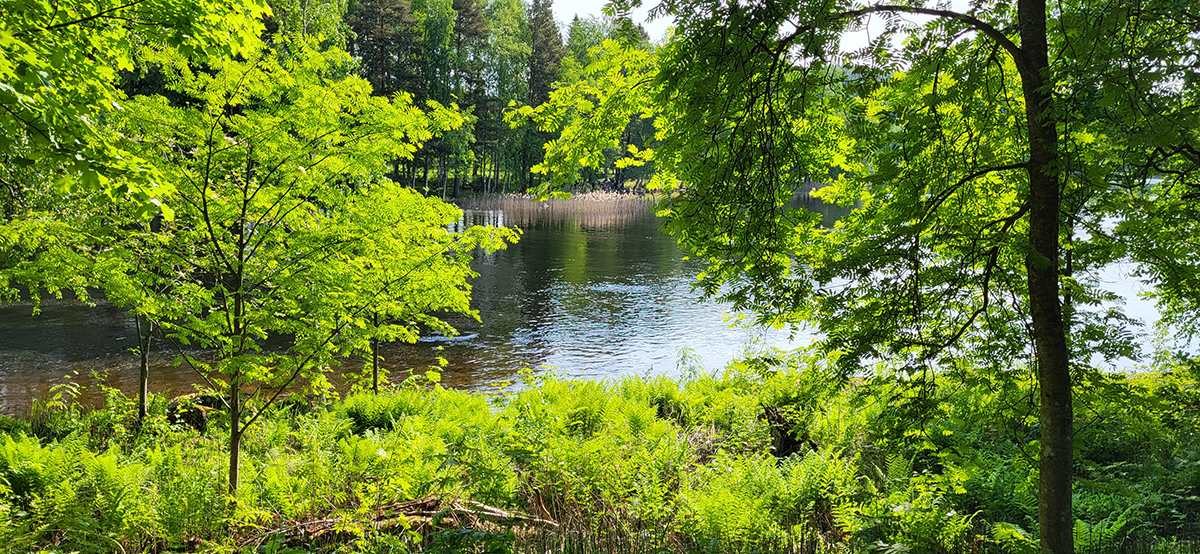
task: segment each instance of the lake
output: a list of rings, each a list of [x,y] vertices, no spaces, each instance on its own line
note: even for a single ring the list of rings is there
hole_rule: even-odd
[[[477,257],[472,304],[482,319],[452,318],[461,335],[454,337],[425,336],[417,344],[388,344],[381,348],[385,366],[397,381],[410,369],[420,372],[444,359],[443,383],[449,386],[477,389],[515,379],[517,370],[556,371],[571,377],[608,377],[631,374],[676,374],[682,353],[709,370],[718,369],[750,348],[765,346],[788,348],[809,344],[812,336],[744,326],[730,327],[728,306],[702,299],[690,286],[703,267],[697,260],[685,260],[683,252],[659,230],[649,202],[625,196],[540,203],[514,198],[465,201],[462,225],[484,224],[518,226],[522,231],[521,241],[503,251]],[[39,316],[31,316],[29,303],[0,306],[0,412],[25,413],[31,402],[68,376],[90,386],[89,372],[103,372],[106,384],[134,395],[137,383],[136,333],[133,320],[111,305],[86,306],[72,300],[46,301]],[[151,389],[156,392],[187,393],[201,380],[186,367],[172,367],[176,353],[158,345],[152,356]],[[1128,313],[1151,321],[1157,316],[1149,302],[1135,297],[1139,286],[1117,266],[1104,277],[1129,298]],[[807,206],[823,212],[830,223],[841,213],[815,201]],[[342,372],[361,369],[361,359],[344,360]],[[97,402],[99,392],[92,386],[83,400]]]
[[[482,321],[462,317],[450,319],[460,331],[459,337],[423,337],[419,343],[382,345],[383,365],[399,380],[410,368],[420,372],[444,359],[443,383],[453,387],[480,388],[514,379],[518,370],[557,371],[569,376],[598,377],[652,373],[674,373],[682,351],[708,369],[717,369],[752,345],[787,347],[805,344],[805,337],[789,338],[787,332],[728,326],[726,306],[702,300],[690,287],[702,264],[685,259],[682,251],[660,231],[648,200],[611,196],[598,200],[581,199],[540,203],[515,198],[465,202],[462,225],[485,224],[517,226],[522,230],[521,241],[505,250],[477,257],[472,304]],[[33,398],[46,395],[53,385],[70,379],[91,385],[90,372],[103,372],[105,384],[135,395],[137,383],[136,330],[133,320],[109,304],[90,307],[72,300],[46,300],[39,315],[32,316],[30,303],[0,305],[0,413],[25,413]],[[188,393],[200,379],[186,367],[173,367],[172,360],[179,354],[158,343],[152,354],[151,391],[169,393]],[[360,370],[362,360],[343,360],[343,371]],[[82,399],[96,403],[100,392],[92,386]]]

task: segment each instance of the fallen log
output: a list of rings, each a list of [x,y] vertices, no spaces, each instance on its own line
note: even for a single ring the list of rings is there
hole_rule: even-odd
[[[498,531],[516,526],[558,527],[558,523],[546,518],[536,517],[491,506],[473,500],[463,499],[444,499],[433,495],[411,500],[386,504],[369,516],[336,517],[285,524],[268,534],[283,538],[283,542],[289,546],[334,544],[356,538],[365,528],[387,533],[415,532],[424,537],[443,529],[471,528],[486,531]]]

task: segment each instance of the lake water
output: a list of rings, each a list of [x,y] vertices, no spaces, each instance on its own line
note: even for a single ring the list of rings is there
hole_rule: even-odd
[[[410,369],[421,371],[444,358],[443,382],[450,387],[481,388],[513,379],[519,369],[554,370],[575,377],[606,377],[626,374],[675,373],[682,351],[708,369],[717,369],[754,346],[795,347],[811,343],[811,335],[788,336],[787,332],[728,326],[728,306],[702,301],[691,285],[702,266],[696,260],[685,260],[683,253],[659,228],[648,201],[609,198],[603,201],[572,200],[541,203],[515,199],[466,202],[462,225],[485,224],[517,226],[524,232],[518,244],[476,260],[473,300],[482,322],[461,318],[452,320],[462,333],[455,338],[427,337],[415,344],[392,344],[381,347],[384,363],[396,379]],[[90,371],[104,371],[106,384],[134,394],[137,380],[136,356],[130,351],[137,341],[133,320],[110,305],[88,307],[73,301],[51,301],[34,317],[29,304],[0,305],[0,413],[24,413],[32,400],[69,375],[82,384],[91,384]],[[158,346],[152,358],[151,389],[156,392],[185,393],[201,380],[189,370],[171,365],[177,353]],[[1138,287],[1116,267],[1105,277],[1131,298],[1128,313],[1151,320],[1156,316],[1150,304],[1134,297]],[[342,371],[360,370],[361,360],[345,360]],[[840,214],[816,203],[830,222]],[[83,400],[95,402],[98,394],[93,386]]]
[[[444,385],[477,389],[515,378],[518,369],[555,370],[570,376],[603,377],[627,374],[674,373],[681,353],[686,350],[706,368],[717,369],[752,345],[787,347],[805,344],[806,337],[791,338],[783,331],[728,327],[726,306],[704,301],[690,287],[702,264],[684,258],[683,252],[659,228],[648,201],[609,198],[603,201],[552,201],[540,204],[521,199],[467,203],[462,224],[517,225],[522,231],[521,241],[503,251],[480,256],[473,266],[480,276],[473,281],[473,307],[480,312],[480,323],[463,317],[451,320],[462,333],[455,338],[427,337],[415,344],[392,344],[382,346],[383,364],[397,379],[411,368],[421,372],[445,358]],[[94,371],[104,372],[106,384],[134,395],[137,384],[136,330],[133,320],[118,309],[102,303],[94,307],[66,300],[45,302],[40,315],[32,317],[29,303],[0,305],[0,413],[24,413],[34,397],[42,396],[67,376],[84,385],[96,382],[87,376]],[[157,345],[153,353],[150,387],[154,392],[187,393],[201,380],[188,369],[171,364],[178,353]],[[342,370],[359,370],[361,360],[344,360]],[[92,386],[83,399],[95,403],[99,392]]]

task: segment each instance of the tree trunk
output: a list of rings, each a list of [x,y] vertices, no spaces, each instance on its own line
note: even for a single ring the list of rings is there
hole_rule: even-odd
[[[494,176],[488,192],[494,192],[497,183],[499,183],[501,178],[501,167],[503,160],[499,149],[497,149],[493,156],[493,168]]]
[[[481,191],[485,194],[491,191],[491,164],[493,160],[490,155],[485,153],[482,157],[483,158],[481,163],[482,169]]]
[[[379,362],[380,360],[378,348],[378,338],[371,338],[371,347],[373,359],[372,364],[372,390],[374,394],[378,395],[379,391]],[[377,312],[373,314],[373,326],[378,328],[378,314]]]
[[[443,202],[446,198],[447,176],[446,173],[447,171],[446,156],[439,157],[438,168],[438,175],[441,191],[441,198]]]
[[[1039,533],[1042,553],[1073,554],[1072,482],[1073,478],[1073,413],[1069,356],[1059,294],[1059,242],[1061,191],[1056,165],[1057,138],[1055,121],[1046,116],[1051,110],[1049,92],[1043,86],[1049,70],[1045,0],[1019,0],[1018,10],[1021,45],[1028,67],[1022,78],[1028,129],[1029,153],[1029,238],[1032,251],[1026,257],[1026,263],[1040,396],[1041,442],[1039,484]]]
[[[230,433],[229,454],[229,470],[228,479],[229,491],[231,495],[236,494],[239,481],[240,457],[240,442],[243,430],[240,425],[241,413],[239,378],[235,376],[230,381],[229,390]]]
[[[425,196],[429,196],[429,170],[430,166],[429,155],[426,151],[424,158],[424,192]]]
[[[138,345],[140,366],[139,379],[138,408],[138,426],[139,430],[144,423],[148,410],[149,353],[151,345],[153,329],[153,322],[147,319],[143,328],[142,321],[142,316],[135,316],[135,323],[138,333],[139,347]]]

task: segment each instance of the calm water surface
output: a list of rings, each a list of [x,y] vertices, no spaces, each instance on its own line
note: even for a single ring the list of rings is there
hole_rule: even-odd
[[[539,204],[521,200],[467,205],[462,224],[502,224],[521,228],[522,240],[503,251],[479,257],[473,266],[480,276],[473,281],[473,307],[479,311],[480,323],[463,317],[451,320],[462,333],[455,338],[425,337],[417,344],[392,344],[381,347],[385,366],[397,377],[410,368],[422,371],[444,357],[443,383],[455,387],[482,388],[514,378],[518,369],[555,370],[570,376],[605,377],[625,374],[674,373],[682,350],[689,349],[706,368],[717,369],[752,345],[787,347],[806,344],[808,337],[791,338],[783,331],[728,327],[726,306],[701,300],[690,286],[702,265],[683,258],[683,252],[660,230],[648,202],[629,200],[601,202],[574,201]],[[91,384],[90,371],[106,372],[105,383],[134,395],[137,381],[135,324],[122,311],[104,303],[91,308],[74,301],[47,301],[38,316],[31,316],[29,303],[0,306],[0,412],[23,413],[32,401],[71,374],[78,383]],[[157,343],[154,351],[150,386],[154,392],[189,392],[200,379],[186,367],[173,367],[177,352]],[[360,369],[361,360],[344,360],[342,371]],[[97,400],[95,386],[84,400]]]
[[[455,387],[484,388],[513,378],[519,369],[555,370],[573,377],[599,377],[653,373],[674,374],[681,352],[689,349],[706,369],[718,369],[748,348],[757,346],[794,347],[810,343],[811,336],[728,325],[728,306],[702,301],[690,287],[702,264],[688,259],[660,230],[648,203],[631,200],[592,202],[578,200],[541,204],[512,200],[467,204],[461,225],[484,224],[518,226],[523,232],[520,242],[505,250],[476,259],[473,302],[482,320],[452,319],[462,334],[455,338],[425,337],[417,344],[394,344],[383,346],[384,365],[398,378],[409,369],[422,371],[444,357],[443,383]],[[91,384],[90,371],[106,372],[105,383],[133,395],[137,388],[134,321],[110,305],[88,307],[73,301],[47,301],[40,315],[32,317],[29,303],[0,306],[0,412],[23,413],[33,399],[74,373],[79,383]],[[200,379],[185,367],[175,368],[171,362],[179,353],[159,344],[154,351],[150,389],[170,393],[190,392]],[[1157,315],[1146,301],[1134,298],[1139,288],[1116,268],[1109,278],[1130,299],[1129,314],[1151,320]],[[361,369],[361,360],[344,360],[342,372]],[[84,400],[97,401],[95,386]],[[825,213],[830,222],[840,214]]]

